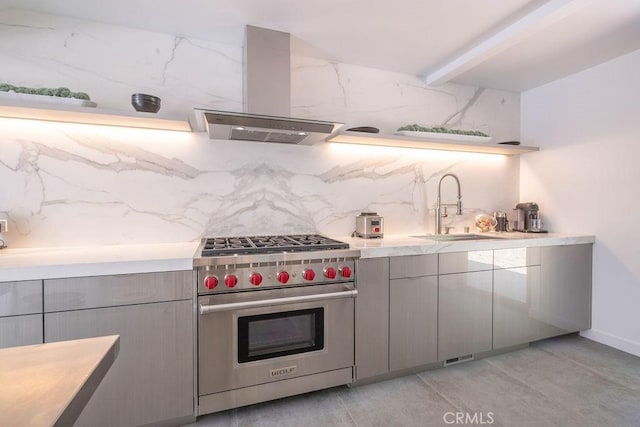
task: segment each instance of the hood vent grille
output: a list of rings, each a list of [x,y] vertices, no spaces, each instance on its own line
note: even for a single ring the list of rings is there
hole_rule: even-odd
[[[253,114],[195,109],[193,114],[190,118],[191,125],[194,130],[207,131],[211,139],[253,141],[260,142],[310,145],[322,142],[343,124],[321,121],[277,117]]]
[[[277,132],[266,130],[258,130],[256,129],[252,130],[232,128],[231,133],[230,140],[241,140],[261,142],[287,143],[292,144],[297,144],[302,142],[307,135],[305,134],[302,135]]]

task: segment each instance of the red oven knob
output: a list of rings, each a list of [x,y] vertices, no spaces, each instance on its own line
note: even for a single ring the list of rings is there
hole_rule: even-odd
[[[324,269],[324,275],[329,279],[335,279],[337,273],[335,269],[331,267],[328,267]]]
[[[224,280],[225,285],[229,288],[232,288],[236,286],[238,282],[237,276],[233,274],[227,274],[229,275],[225,275]]]
[[[263,279],[261,274],[259,273],[252,273],[249,277],[250,283],[254,285],[255,286],[259,286],[262,282]]]
[[[305,269],[302,274],[304,279],[308,281],[310,281],[314,280],[315,276],[315,272],[311,269]]]
[[[218,284],[218,278],[215,276],[209,275],[204,278],[204,287],[210,290],[214,289]]]
[[[339,268],[339,272],[343,278],[350,278],[352,274],[352,272],[351,268],[347,266],[344,266]]]
[[[277,280],[281,283],[285,284],[289,281],[290,275],[285,271],[280,271],[277,276]]]

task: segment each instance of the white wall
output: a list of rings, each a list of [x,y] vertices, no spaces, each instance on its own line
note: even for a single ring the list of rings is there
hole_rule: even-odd
[[[437,180],[443,173],[452,172],[460,175],[465,216],[452,216],[447,220],[461,227],[472,224],[475,213],[510,209],[518,199],[519,159],[496,155],[480,155],[332,144],[315,147],[210,140],[203,134],[169,132],[42,122],[0,118],[0,218],[9,218],[10,233],[1,237],[13,247],[189,241],[205,235],[236,235],[301,232],[317,232],[337,236],[351,234],[359,211],[376,211],[385,216],[386,233],[419,234],[432,229]],[[194,106],[242,111],[242,47],[18,10],[0,10],[0,81],[27,86],[68,86],[74,91],[87,91],[100,108],[131,111],[130,94],[138,91],[162,97],[162,113],[186,118]],[[293,52],[292,65],[292,116],[344,121],[348,126],[374,125],[388,132],[410,123],[482,130],[503,141],[519,138],[520,94],[451,84],[431,89],[418,77],[306,57]],[[448,182],[444,197],[454,197],[454,185]]]
[[[524,144],[541,146],[541,152],[521,156],[520,198],[524,201],[534,200],[539,203],[546,227],[554,231],[595,234],[593,281],[593,314],[592,329],[583,334],[590,338],[640,356],[640,191],[640,50],[632,53],[568,77],[523,93],[521,99],[521,131]]]

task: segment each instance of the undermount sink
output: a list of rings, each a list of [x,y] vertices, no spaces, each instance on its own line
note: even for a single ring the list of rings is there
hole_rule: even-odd
[[[500,239],[500,237],[484,235],[472,234],[442,234],[438,235],[425,235],[411,236],[409,237],[438,241],[458,241],[475,240],[479,240]]]

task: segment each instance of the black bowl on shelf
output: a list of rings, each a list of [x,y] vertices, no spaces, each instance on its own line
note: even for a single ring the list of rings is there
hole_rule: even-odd
[[[131,95],[131,101],[132,105],[136,111],[141,112],[156,113],[160,110],[161,104],[161,99],[155,96],[146,94],[136,93]]]

